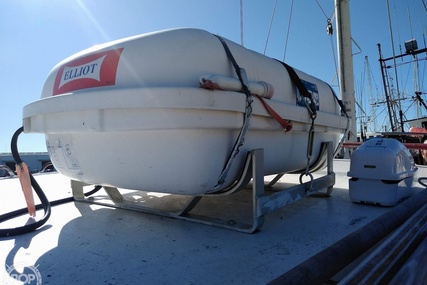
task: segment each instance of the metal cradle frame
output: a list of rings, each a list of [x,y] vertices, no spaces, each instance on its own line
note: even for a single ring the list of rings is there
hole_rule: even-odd
[[[257,149],[253,150],[248,153],[245,165],[241,175],[237,182],[230,188],[220,193],[206,194],[199,196],[173,195],[177,199],[184,197],[187,199],[180,210],[166,210],[159,207],[152,207],[148,206],[140,199],[135,199],[130,195],[123,195],[117,188],[104,186],[104,189],[109,197],[85,197],[83,191],[83,187],[89,185],[82,182],[72,180],[71,185],[73,196],[76,201],[89,203],[118,208],[148,213],[200,223],[208,225],[231,229],[247,233],[252,233],[260,229],[264,222],[265,215],[277,210],[302,198],[308,195],[326,197],[332,192],[335,181],[335,174],[333,171],[333,149],[332,142],[324,142],[322,146],[318,162],[313,165],[310,169],[317,170],[326,166],[326,174],[317,178],[313,178],[309,181],[282,189],[274,189],[274,191],[268,191],[285,173],[279,174],[271,181],[267,184],[264,183],[264,154],[263,149]],[[220,201],[220,207],[228,199],[233,196],[232,194],[241,190],[252,180],[251,211],[250,223],[240,222],[227,218],[219,218],[212,216],[197,213],[196,208],[201,207],[199,203],[203,200],[216,199]]]

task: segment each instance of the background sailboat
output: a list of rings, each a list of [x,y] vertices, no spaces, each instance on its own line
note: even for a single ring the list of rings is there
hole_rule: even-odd
[[[386,1],[388,15],[389,41],[379,42],[377,46],[378,54],[374,62],[372,57],[365,57],[365,69],[357,84],[358,88],[356,97],[358,108],[358,131],[361,139],[383,132],[398,132],[407,131],[412,127],[423,127],[423,122],[426,121],[427,109],[424,102],[427,91],[427,71],[426,26],[422,19],[427,19],[427,12],[424,1],[420,1],[418,9],[408,1],[404,10],[400,9],[391,1]],[[379,75],[374,75],[376,70],[380,71]]]

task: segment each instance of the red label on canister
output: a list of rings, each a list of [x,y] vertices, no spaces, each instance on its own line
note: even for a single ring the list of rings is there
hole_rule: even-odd
[[[117,69],[118,64],[123,48],[111,50],[97,53],[82,57],[66,63],[60,67],[56,76],[52,95],[56,95],[81,89],[96,87],[115,85]]]

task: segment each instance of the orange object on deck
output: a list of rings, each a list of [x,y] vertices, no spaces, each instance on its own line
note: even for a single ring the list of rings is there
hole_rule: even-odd
[[[16,170],[25,198],[27,204],[28,212],[30,216],[35,217],[36,213],[34,198],[33,196],[31,182],[28,168],[26,164],[22,162],[21,164],[17,164],[16,166]]]

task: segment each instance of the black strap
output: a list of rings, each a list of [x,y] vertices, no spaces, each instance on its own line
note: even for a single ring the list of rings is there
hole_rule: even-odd
[[[248,96],[250,96],[250,94],[249,87],[246,85],[248,84],[246,76],[242,76],[245,72],[242,68],[241,69],[235,60],[228,46],[223,38],[217,35],[215,35],[220,41],[222,44],[226,53],[228,58],[231,62],[240,81],[241,82],[244,93]]]
[[[238,154],[240,149],[244,142],[246,133],[249,126],[249,121],[251,116],[252,110],[252,95],[248,87],[247,78],[246,73],[244,69],[239,67],[227,45],[225,41],[221,36],[214,35],[219,39],[223,46],[228,58],[234,66],[236,73],[242,85],[243,90],[246,96],[246,101],[245,112],[243,121],[243,125],[235,142],[233,148],[225,165],[220,175],[216,184],[213,189],[214,193],[224,183],[227,176],[228,172],[231,167],[232,163]]]
[[[343,115],[344,115],[348,118],[349,117],[346,111],[346,108],[342,100],[339,99],[335,92],[333,88],[328,84],[329,87],[334,97],[341,109],[342,116]]]
[[[316,107],[313,99],[311,94],[307,89],[302,82],[300,78],[292,67],[287,64],[283,62],[279,61],[283,64],[287,71],[290,76],[291,80],[295,85],[298,89],[301,95],[309,99],[310,99],[309,111],[310,111],[312,118],[313,116],[315,117],[317,113]]]

